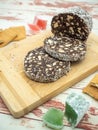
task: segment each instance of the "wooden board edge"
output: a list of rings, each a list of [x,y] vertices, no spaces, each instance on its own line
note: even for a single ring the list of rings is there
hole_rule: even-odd
[[[0,90],[0,94],[5,103],[9,109],[12,115],[16,118],[18,118],[29,112],[34,108],[39,105],[37,104],[40,103],[40,98],[38,94],[37,96],[37,93],[33,90],[31,88],[25,80],[20,76],[19,75],[14,69],[13,66],[10,65],[8,60],[7,60],[3,55],[1,60],[0,58],[0,80],[1,78],[0,82],[1,86]],[[8,98],[10,100],[12,100],[12,102],[8,102]],[[16,103],[18,107],[17,106],[17,111],[16,108]],[[23,92],[24,90],[26,92]],[[22,96],[20,95],[23,94]],[[20,87],[20,91],[19,89]],[[23,91],[21,91],[22,89]],[[18,81],[15,81],[16,80]]]

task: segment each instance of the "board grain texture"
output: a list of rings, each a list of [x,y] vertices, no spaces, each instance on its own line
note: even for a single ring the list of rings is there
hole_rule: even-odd
[[[86,77],[92,73],[98,70],[98,40],[97,36],[91,33],[86,44],[87,44],[87,51],[86,56],[84,60],[78,63],[71,64],[71,69],[69,73],[58,80],[54,82],[50,83],[41,83],[30,80],[25,74],[23,65],[24,61],[24,57],[26,56],[27,52],[33,49],[43,45],[43,40],[47,37],[52,35],[50,31],[46,31],[39,34],[31,36],[29,36],[25,39],[17,42],[14,42],[7,46],[0,49],[0,95],[8,108],[13,116],[16,118],[22,117],[24,115],[43,103],[47,101],[53,97],[67,89],[73,85]]]

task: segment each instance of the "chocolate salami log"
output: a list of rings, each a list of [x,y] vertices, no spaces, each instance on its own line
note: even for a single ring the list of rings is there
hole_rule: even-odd
[[[73,38],[79,39],[83,41],[87,40],[89,34],[92,28],[92,18],[89,14],[89,13],[79,7],[74,7],[66,9],[64,13],[61,13],[53,17],[51,23],[51,29],[52,27],[51,31],[55,34],[53,35],[60,36],[67,36]]]
[[[85,42],[81,41],[77,39],[66,37],[61,37],[54,36],[50,37],[44,40],[44,47],[47,53],[56,58],[63,61],[78,61],[84,59],[86,52],[86,46]]]
[[[40,82],[50,82],[55,81],[66,74],[70,69],[70,62],[65,61],[67,62],[60,61],[48,55],[45,51],[43,47],[39,47],[41,48],[38,48],[29,52],[28,53],[25,58],[24,61],[24,69],[26,74],[30,79]]]

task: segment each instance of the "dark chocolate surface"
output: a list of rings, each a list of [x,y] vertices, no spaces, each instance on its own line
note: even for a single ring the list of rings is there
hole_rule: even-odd
[[[73,38],[79,39],[83,41],[87,40],[89,34],[89,30],[87,25],[86,24],[83,19],[81,19],[78,15],[71,13],[61,13],[56,16],[54,16],[51,22],[51,31],[52,31],[54,35],[59,36],[64,36],[62,37],[67,36]]]

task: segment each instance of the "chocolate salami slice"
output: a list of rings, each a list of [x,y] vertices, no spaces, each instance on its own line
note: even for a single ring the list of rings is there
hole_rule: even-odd
[[[84,59],[86,52],[86,46],[85,42],[81,41],[77,39],[65,37],[59,37],[54,36],[50,37],[44,40],[44,47],[47,53],[56,58],[63,61],[78,61]]]
[[[70,8],[66,9],[64,13],[61,13],[53,17],[51,23],[51,29],[52,27],[51,31],[55,34],[53,35],[60,36],[67,36],[73,38],[79,39],[83,41],[87,40],[89,34],[92,28],[92,20],[88,13],[82,9],[78,7],[72,7],[74,8]]]
[[[40,82],[51,82],[55,81],[66,74],[67,74],[67,73],[70,69],[70,62],[66,62],[60,61],[59,60],[52,57],[48,55],[45,51],[43,47],[39,47],[41,48],[38,48],[29,52],[28,53],[25,58],[24,61],[24,69],[26,74],[30,79]]]

